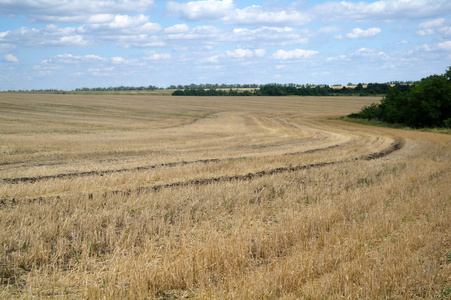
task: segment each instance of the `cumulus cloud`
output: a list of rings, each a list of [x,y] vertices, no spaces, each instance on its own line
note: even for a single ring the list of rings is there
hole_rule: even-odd
[[[146,52],[145,55],[144,59],[149,60],[158,61],[162,60],[166,60],[171,59],[172,55],[168,53],[158,53],[151,51],[153,52]]]
[[[191,21],[207,20],[211,20],[221,18],[225,16],[234,6],[232,0],[224,0],[220,1],[212,0],[207,0],[203,1],[192,1],[185,3],[181,3],[170,1],[166,6],[168,11],[174,13],[178,15],[183,19]]]
[[[11,54],[6,54],[5,56],[4,54],[4,59],[9,62],[19,62],[19,59],[15,56]]]
[[[0,33],[0,41],[18,45],[33,46],[86,46],[96,44],[100,42],[112,41],[123,47],[128,47],[131,45],[137,46],[141,43],[147,45],[165,45],[160,41],[154,41],[157,39],[150,35],[162,30],[160,25],[149,21],[149,17],[142,15],[135,16],[119,15],[115,15],[111,22],[98,24],[86,24],[82,26],[74,27],[62,27],[57,25],[51,24],[41,28],[32,28],[24,27],[14,30]]]
[[[327,23],[339,20],[408,20],[429,18],[439,15],[447,14],[451,13],[451,1],[445,0],[383,0],[371,2],[330,1],[307,8],[294,5],[291,5],[290,9],[276,8],[271,6],[251,5],[240,9],[236,8],[232,0],[205,0],[203,1],[195,1],[183,2],[170,1],[166,6],[168,11],[173,13],[185,20],[194,21],[220,21],[229,25],[304,25],[310,23],[315,19],[320,18]]]
[[[447,52],[451,51],[451,40],[447,40],[449,41],[445,41],[434,43],[428,44],[424,44],[421,46],[417,48],[417,50],[421,50],[429,52],[434,51],[443,51]]]
[[[165,29],[164,32],[167,33],[176,33],[174,34],[180,33],[184,33],[188,32],[190,28],[189,27],[187,24],[177,24],[175,25],[174,25]]]
[[[323,27],[318,30],[319,33],[334,33],[339,31],[342,29],[338,26],[325,26],[327,27]]]
[[[253,57],[254,56],[254,52],[252,50],[246,49],[237,49],[234,51],[226,51],[227,56],[235,58]]]
[[[19,29],[8,31],[2,34],[2,41],[16,45],[35,46],[85,46],[90,43],[81,34],[80,28],[72,27],[67,27],[63,28],[56,25],[48,25],[40,29],[34,28],[23,27]]]
[[[441,50],[450,51],[451,51],[451,41],[446,41],[438,43],[437,48]]]
[[[384,53],[375,49],[365,48],[360,48],[351,55],[356,56],[361,56],[365,57],[374,56],[381,56],[385,55]]]
[[[336,36],[337,39],[351,39],[368,38],[373,37],[381,32],[381,29],[377,27],[373,27],[375,28],[370,28],[366,30],[364,30],[360,28],[356,28],[351,31],[353,32],[348,33],[344,36],[340,35],[342,34]]]
[[[418,27],[419,28],[421,29],[434,28],[438,27],[443,26],[444,22],[445,24],[445,19],[443,18],[438,18],[436,19],[420,23]]]
[[[108,62],[108,59],[95,55],[91,54],[82,56],[80,55],[64,54],[60,54],[41,61],[41,65],[54,65],[73,64],[71,65],[86,64],[102,63]]]
[[[381,59],[385,59],[388,57],[387,56],[383,51],[379,51],[375,49],[371,48],[367,48],[363,47],[351,53],[347,54],[342,54],[334,57],[330,57],[326,59],[327,62],[338,61],[349,61],[355,59],[361,59],[363,58],[367,60]]]
[[[209,56],[205,58],[200,59],[200,62],[209,63],[218,63],[219,61],[219,55],[211,55],[213,56]]]
[[[184,43],[189,40],[196,40],[196,46],[203,44],[217,42],[221,40],[225,33],[225,31],[214,26],[210,25],[201,25],[203,26],[198,26],[191,28],[185,28],[189,31],[179,31],[184,29],[182,25],[180,28],[172,29],[170,31],[164,38],[169,41],[177,44]]]
[[[444,18],[438,18],[421,23],[418,25],[418,29],[416,33],[420,36],[424,36],[436,34],[440,34],[444,36],[448,36],[451,35],[451,22],[448,21]]]
[[[149,10],[154,4],[154,0],[118,0],[114,1],[106,0],[74,0],[70,1],[50,0],[38,0],[34,1],[26,0],[0,0],[0,14],[6,16],[14,16],[18,14],[29,16],[29,22],[51,22],[64,23],[68,22],[73,23],[90,23],[107,22],[111,20],[111,15],[132,12],[143,12]]]
[[[235,9],[234,5],[232,0],[207,0],[203,1],[192,1],[185,3],[181,3],[172,1],[167,4],[167,9],[185,20],[192,21],[210,21],[215,20],[220,21],[230,25],[291,25],[303,25],[308,23],[313,19],[313,15],[307,12],[292,10],[280,10],[268,9],[259,5],[253,5],[240,9]]]
[[[322,17],[324,22],[331,22],[339,20],[408,20],[429,18],[438,15],[448,14],[451,13],[451,1],[445,0],[380,0],[382,1],[366,2],[361,1],[357,2],[344,1],[336,2],[328,2],[313,7],[311,11],[314,14]]]
[[[254,53],[256,57],[264,57],[266,53],[266,50],[264,49],[258,49],[254,50]]]
[[[281,45],[300,44],[304,44],[308,43],[308,38],[310,33],[306,30],[296,30],[291,27],[272,27],[264,26],[255,29],[243,28],[233,28],[232,34],[228,35],[228,40],[232,41],[245,42],[253,42],[254,44],[265,45]]]
[[[258,49],[254,50],[246,49],[237,49],[234,51],[226,51],[226,55],[229,57],[238,58],[243,58],[248,57],[246,58],[255,57],[262,57],[266,54],[266,50],[264,49]]]
[[[112,32],[115,34],[131,34],[135,35],[139,33],[153,33],[161,30],[161,26],[159,24],[150,22],[148,16],[140,15],[136,16],[120,15],[116,15],[111,22],[106,23],[90,24],[84,26],[83,28],[91,32],[96,32],[100,33],[105,32]]]
[[[175,48],[187,47],[187,49],[191,47],[203,47],[222,44],[239,44],[241,48],[264,48],[272,46],[280,46],[306,44],[309,42],[309,37],[313,36],[313,33],[305,29],[295,29],[291,27],[272,27],[266,26],[255,28],[237,27],[239,28],[221,28],[210,25],[203,25],[201,26],[192,27],[178,26],[172,29],[171,27],[164,30],[165,34],[161,36],[162,39]]]
[[[138,60],[134,59],[128,59],[121,57],[112,57],[111,60],[112,63],[115,64],[134,64],[138,62]]]
[[[223,17],[223,20],[226,24],[239,25],[303,25],[309,23],[314,17],[310,14],[298,11],[290,11],[280,10],[276,11],[272,10],[265,10],[262,6],[254,5],[241,9],[237,9],[230,11],[227,15]]]
[[[275,59],[283,60],[292,59],[310,58],[318,54],[320,52],[316,51],[310,50],[297,49],[289,51],[286,51],[281,49],[275,52],[272,57]]]

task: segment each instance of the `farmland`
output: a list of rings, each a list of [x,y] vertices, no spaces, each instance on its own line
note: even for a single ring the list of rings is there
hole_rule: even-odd
[[[381,99],[376,97],[173,97],[161,95],[67,95],[16,93],[0,93],[0,298],[114,299],[235,298],[243,299],[260,298],[282,299],[361,298],[375,299],[446,298],[451,295],[451,135],[367,126],[337,119]]]

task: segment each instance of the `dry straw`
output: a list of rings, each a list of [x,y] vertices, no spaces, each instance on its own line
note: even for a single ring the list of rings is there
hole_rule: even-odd
[[[451,291],[451,226],[450,203],[451,136],[431,133],[371,127],[346,122],[330,117],[356,111],[362,106],[378,100],[373,98],[310,97],[222,97],[212,98],[114,95],[42,95],[1,93],[0,98],[0,277],[0,298],[113,299],[233,298],[330,299],[342,298],[375,299],[449,298]]]

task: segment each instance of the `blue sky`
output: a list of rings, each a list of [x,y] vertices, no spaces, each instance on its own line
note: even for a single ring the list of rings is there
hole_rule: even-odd
[[[315,1],[276,1],[206,0],[202,1],[116,0],[0,0],[0,90],[19,89],[58,89],[69,90],[81,87],[105,87],[122,85],[167,87],[171,85],[198,83],[264,83],[337,84],[416,80],[432,74],[442,74],[451,64],[451,0]]]

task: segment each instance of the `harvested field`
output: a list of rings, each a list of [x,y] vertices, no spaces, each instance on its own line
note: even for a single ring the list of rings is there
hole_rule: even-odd
[[[172,299],[177,298],[314,298],[401,298],[446,298],[451,296],[451,175],[451,135],[365,126],[336,119],[380,99],[367,97],[176,97],[152,95],[60,95],[0,93],[0,298]]]

